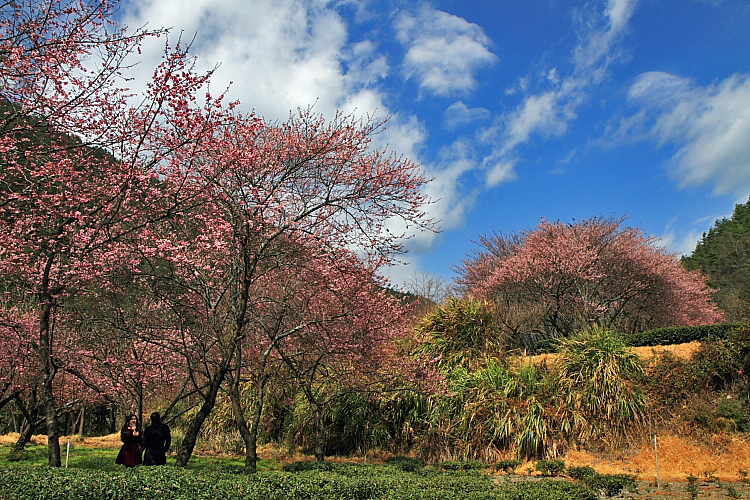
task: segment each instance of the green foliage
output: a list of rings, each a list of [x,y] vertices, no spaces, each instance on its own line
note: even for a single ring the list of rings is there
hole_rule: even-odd
[[[584,439],[594,436],[606,428],[611,431],[619,429],[641,418],[645,410],[645,400],[642,393],[632,381],[643,375],[644,369],[640,359],[628,346],[620,335],[597,326],[593,326],[576,336],[561,340],[561,346],[557,361],[561,386],[566,403],[567,420],[565,426],[569,433]]]
[[[512,449],[524,456],[543,456],[554,441],[553,433],[555,412],[552,397],[554,390],[554,381],[547,370],[531,364],[512,366],[493,360],[488,360],[485,366],[471,372],[462,368],[455,368],[448,376],[448,396],[435,396],[430,418],[433,436],[427,436],[429,441],[421,445],[420,455],[428,459],[437,458],[447,449],[455,456],[480,459],[488,462],[497,460],[497,450]]]
[[[626,338],[628,344],[635,347],[642,346],[673,345],[697,341],[724,339],[735,329],[741,325],[740,323],[718,323],[712,325],[682,326],[658,328],[635,334],[629,335]]]
[[[496,498],[499,500],[598,500],[598,494],[586,486],[582,484],[553,480],[543,480],[545,481],[525,482],[521,482],[517,483],[511,487],[504,488]]]
[[[412,472],[404,472],[389,466],[339,464],[335,469],[300,470],[293,473],[282,471],[247,473],[239,469],[231,471],[199,471],[170,467],[146,467],[110,472],[76,469],[37,467],[0,467],[0,489],[5,497],[20,500],[80,500],[94,498],[117,500],[148,498],[156,500],[204,500],[220,498],[226,500],[365,500],[373,499],[422,500],[440,500],[456,498],[472,500],[594,500],[597,494],[586,485],[560,481],[536,481],[495,485],[491,476],[471,471],[449,471],[428,467]]]
[[[560,475],[565,472],[566,467],[564,461],[559,459],[555,459],[553,460],[540,460],[536,462],[535,469],[536,471],[541,473],[544,477],[555,477]]]
[[[579,480],[594,476],[598,473],[590,466],[573,466],[568,468],[567,468],[566,472],[568,476],[574,479]]]
[[[742,432],[747,432],[749,428],[749,419],[747,413],[738,400],[734,399],[722,399],[719,403],[717,414],[718,417],[723,418],[733,423],[734,430]]]
[[[687,478],[688,485],[686,489],[690,496],[690,498],[694,500],[697,499],[698,494],[697,477],[691,474]]]
[[[499,354],[504,343],[497,327],[491,305],[471,298],[461,299],[451,298],[447,303],[438,307],[420,320],[415,329],[415,334],[424,339],[423,352],[433,356],[440,357],[439,366],[447,370],[457,366],[469,368],[482,363],[487,356]]]
[[[634,493],[637,489],[637,485],[635,480],[635,476],[626,474],[599,474],[591,467],[587,466],[569,467],[566,472],[568,476],[579,481],[595,491],[601,492],[605,495],[610,497],[619,495],[624,490],[628,490]]]
[[[716,220],[714,226],[705,233],[690,256],[681,258],[683,265],[690,270],[699,270],[709,278],[708,284],[717,290],[714,295],[716,302],[725,312],[727,318],[735,321],[748,317],[750,300],[750,198],[746,204],[737,204],[730,219]]]
[[[394,467],[402,471],[409,472],[413,472],[421,469],[425,467],[425,463],[418,459],[410,457],[400,456],[394,456],[388,457],[385,461],[385,463]]]
[[[637,491],[637,485],[635,480],[635,476],[627,474],[595,474],[595,475],[584,479],[582,482],[595,491],[601,491],[607,496],[611,497],[616,496],[625,490],[633,492]]]
[[[480,461],[476,460],[452,460],[440,462],[435,466],[439,468],[448,471],[459,471],[482,470],[488,468],[488,465]]]
[[[522,462],[518,460],[512,459],[502,460],[493,465],[493,469],[502,471],[508,474],[514,474],[516,468],[522,464]]]
[[[558,339],[542,339],[534,343],[533,349],[536,354],[553,353],[558,352],[560,343],[559,345]]]

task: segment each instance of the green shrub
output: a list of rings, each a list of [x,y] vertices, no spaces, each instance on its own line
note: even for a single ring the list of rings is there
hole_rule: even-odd
[[[739,401],[735,399],[722,399],[719,403],[717,412],[717,416],[732,421],[737,430],[741,432],[746,432],[748,429],[748,416]]]
[[[561,408],[564,418],[562,425],[573,438],[583,441],[606,432],[617,432],[641,418],[645,411],[645,398],[633,381],[644,375],[644,367],[639,358],[620,335],[594,324],[576,336],[560,340],[560,349],[556,362],[559,370],[560,390],[565,405]]]
[[[689,326],[667,327],[650,330],[636,334],[628,335],[627,340],[628,344],[635,347],[643,346],[671,345],[699,341],[724,339],[731,331],[740,326],[740,323],[717,323],[719,324],[707,325]]]
[[[598,500],[598,494],[583,484],[573,483],[565,481],[549,480],[529,482],[521,482],[502,486],[500,493],[495,498],[499,500]]]
[[[553,477],[561,475],[565,471],[566,467],[564,461],[559,459],[552,460],[541,460],[537,461],[535,467],[536,471],[540,472],[544,476],[549,477]]]
[[[559,349],[559,339],[543,339],[534,343],[533,349],[536,354],[553,353],[557,353]]]
[[[453,460],[451,461],[444,461],[437,464],[438,468],[449,471],[459,471],[482,470],[488,468],[488,465],[480,461],[476,460]]]
[[[425,466],[424,462],[418,459],[409,457],[401,456],[394,456],[388,457],[385,461],[385,463],[403,471],[408,472],[412,472],[424,468]]]
[[[508,474],[514,474],[516,468],[522,464],[522,462],[518,460],[508,459],[510,460],[503,460],[496,463],[493,467],[494,470],[500,470]]]
[[[573,466],[566,469],[566,474],[573,479],[579,480],[596,475],[597,474],[593,468],[589,466]]]
[[[595,491],[599,491],[610,497],[618,495],[624,490],[628,490],[634,493],[637,489],[637,485],[634,476],[626,474],[615,474],[611,475],[594,473],[593,475],[587,476],[581,479],[581,482]]]

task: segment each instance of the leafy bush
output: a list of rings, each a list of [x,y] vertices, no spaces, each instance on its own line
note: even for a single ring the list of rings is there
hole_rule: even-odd
[[[494,470],[500,470],[508,474],[513,474],[516,468],[522,464],[522,462],[518,460],[509,459],[511,460],[503,460],[496,463],[493,467]]]
[[[385,461],[385,463],[403,471],[408,472],[412,472],[424,468],[425,464],[421,460],[414,458],[402,456],[394,456],[388,457]]]
[[[339,471],[348,467],[346,464],[341,464],[337,462],[323,461],[298,461],[283,466],[282,471],[293,473],[311,471]]]
[[[438,307],[433,311],[420,319],[415,329],[417,336],[425,340],[421,350],[430,355],[438,357],[441,369],[448,370],[456,366],[467,368],[481,365],[486,357],[501,354],[504,341],[500,333],[490,304],[470,298],[462,299],[451,298],[447,303]]]
[[[583,484],[571,483],[566,481],[548,480],[528,482],[520,482],[502,489],[500,493],[495,497],[499,500],[598,500],[598,494]]]
[[[536,354],[553,353],[557,353],[559,349],[559,339],[541,339],[534,343],[533,349]]]
[[[456,460],[451,461],[444,461],[437,464],[438,468],[449,471],[461,471],[480,470],[488,468],[488,465],[484,463],[477,460],[466,460],[462,461]]]
[[[581,482],[595,491],[599,491],[610,497],[618,495],[624,490],[628,490],[634,493],[637,489],[637,485],[634,476],[626,474],[596,474],[582,478]]]
[[[568,476],[574,479],[579,480],[596,475],[596,471],[590,466],[575,466],[567,468],[566,472]]]
[[[561,393],[566,403],[563,410],[566,414],[564,425],[574,438],[585,440],[604,431],[610,432],[620,430],[640,418],[645,410],[645,399],[632,381],[644,374],[643,364],[621,336],[607,329],[594,325],[574,337],[560,339],[561,347],[556,361],[559,372]]]
[[[555,477],[561,475],[565,471],[566,467],[564,461],[559,459],[552,460],[538,460],[535,466],[536,471],[540,472],[543,476],[548,477]]]
[[[719,404],[717,412],[717,416],[733,422],[736,429],[741,432],[746,432],[749,427],[749,420],[747,414],[738,400],[734,399],[722,399]]]
[[[711,325],[685,326],[659,328],[627,336],[627,340],[628,344],[635,347],[644,346],[671,345],[699,341],[724,339],[734,329],[741,325],[737,323],[719,323]]]

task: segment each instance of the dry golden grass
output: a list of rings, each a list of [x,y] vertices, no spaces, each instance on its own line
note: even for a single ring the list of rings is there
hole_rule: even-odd
[[[102,449],[119,448],[122,444],[119,432],[113,434],[97,437],[82,437],[77,435],[67,436],[63,436],[59,438],[61,446],[66,443],[68,438],[71,438],[71,443],[83,446]],[[0,444],[5,445],[11,445],[15,443],[19,437],[19,433],[9,433],[4,435],[0,435]],[[37,445],[46,445],[48,438],[44,435],[34,435],[31,440],[32,444]]]
[[[711,443],[698,444],[685,437],[673,435],[666,435],[658,438],[658,479],[665,481],[683,481],[690,475],[704,478],[709,475],[728,482],[741,480],[739,469],[750,470],[750,443],[736,436],[728,435],[715,435]],[[657,477],[655,456],[653,442],[645,445],[631,457],[618,459],[601,457],[586,451],[571,451],[565,456],[566,466],[590,466],[600,473],[609,474],[623,473],[632,474],[643,480],[653,480]]]
[[[689,343],[661,346],[649,346],[635,347],[631,348],[642,360],[646,360],[661,352],[669,352],[676,357],[683,359],[690,359],[693,355],[700,347],[702,343],[694,341]],[[532,363],[538,366],[551,365],[556,358],[556,354],[552,353],[547,353],[531,356],[519,356],[518,360],[520,364]]]

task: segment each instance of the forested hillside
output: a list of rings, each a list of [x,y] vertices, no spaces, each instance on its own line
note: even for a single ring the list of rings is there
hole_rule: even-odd
[[[695,249],[689,256],[683,257],[682,261],[687,269],[702,271],[709,279],[708,284],[716,290],[714,297],[718,305],[724,310],[727,320],[736,321],[747,318],[750,312],[750,198],[746,204],[737,204],[731,217],[716,220],[714,226],[702,236]]]

